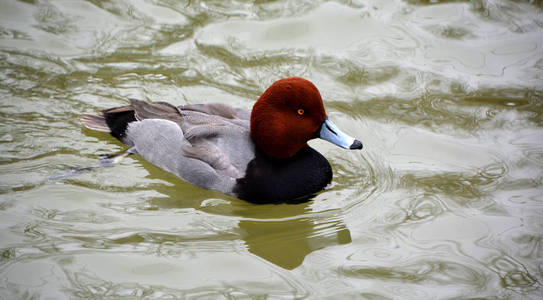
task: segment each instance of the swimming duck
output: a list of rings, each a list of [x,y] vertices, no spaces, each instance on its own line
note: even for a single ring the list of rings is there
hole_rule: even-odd
[[[347,149],[362,149],[362,143],[342,132],[328,119],[320,93],[313,83],[300,77],[291,77],[277,80],[263,93],[254,105],[251,112],[219,103],[176,106],[163,102],[148,102],[131,99],[131,105],[102,110],[100,115],[85,114],[81,119],[82,123],[90,129],[109,133],[129,147],[128,154],[138,154],[151,163],[197,186],[218,191],[254,203],[273,203],[294,201],[322,190],[332,181],[332,169],[327,159],[306,143],[313,138],[321,138]]]

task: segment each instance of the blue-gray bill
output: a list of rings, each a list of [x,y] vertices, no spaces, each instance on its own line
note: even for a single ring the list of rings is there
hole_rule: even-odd
[[[363,147],[362,143],[358,140],[350,136],[343,132],[333,123],[329,119],[325,119],[319,131],[318,137],[322,139],[326,140],[340,147],[347,149],[362,149]]]

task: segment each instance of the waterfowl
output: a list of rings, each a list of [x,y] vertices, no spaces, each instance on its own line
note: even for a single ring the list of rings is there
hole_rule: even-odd
[[[90,129],[109,133],[129,147],[128,153],[138,154],[151,163],[197,186],[218,191],[254,203],[266,203],[287,202],[319,192],[332,181],[332,169],[327,159],[306,143],[313,138],[321,138],[347,149],[362,149],[362,143],[342,132],[328,119],[320,93],[313,83],[300,77],[292,77],[277,80],[261,95],[250,112],[219,103],[176,106],[163,102],[148,102],[132,99],[130,105],[102,110],[100,115],[86,114],[81,118],[82,123]]]

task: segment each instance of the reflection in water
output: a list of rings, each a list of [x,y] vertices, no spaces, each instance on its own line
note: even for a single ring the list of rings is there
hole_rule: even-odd
[[[302,263],[306,255],[316,250],[330,246],[345,244],[351,243],[350,232],[341,221],[332,221],[325,223],[316,223],[319,221],[309,218],[297,218],[289,220],[274,221],[262,220],[241,220],[239,226],[244,240],[250,252],[263,258],[277,265],[289,270],[296,268]]]

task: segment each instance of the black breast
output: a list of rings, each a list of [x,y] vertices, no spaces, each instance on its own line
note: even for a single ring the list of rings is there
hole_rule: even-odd
[[[321,190],[332,181],[332,169],[325,157],[315,150],[310,147],[305,147],[294,156],[288,159],[280,160],[270,158],[257,150],[255,158],[248,164],[245,177],[238,179],[234,191],[239,198],[254,203],[261,203],[300,202],[300,197],[309,196]]]

